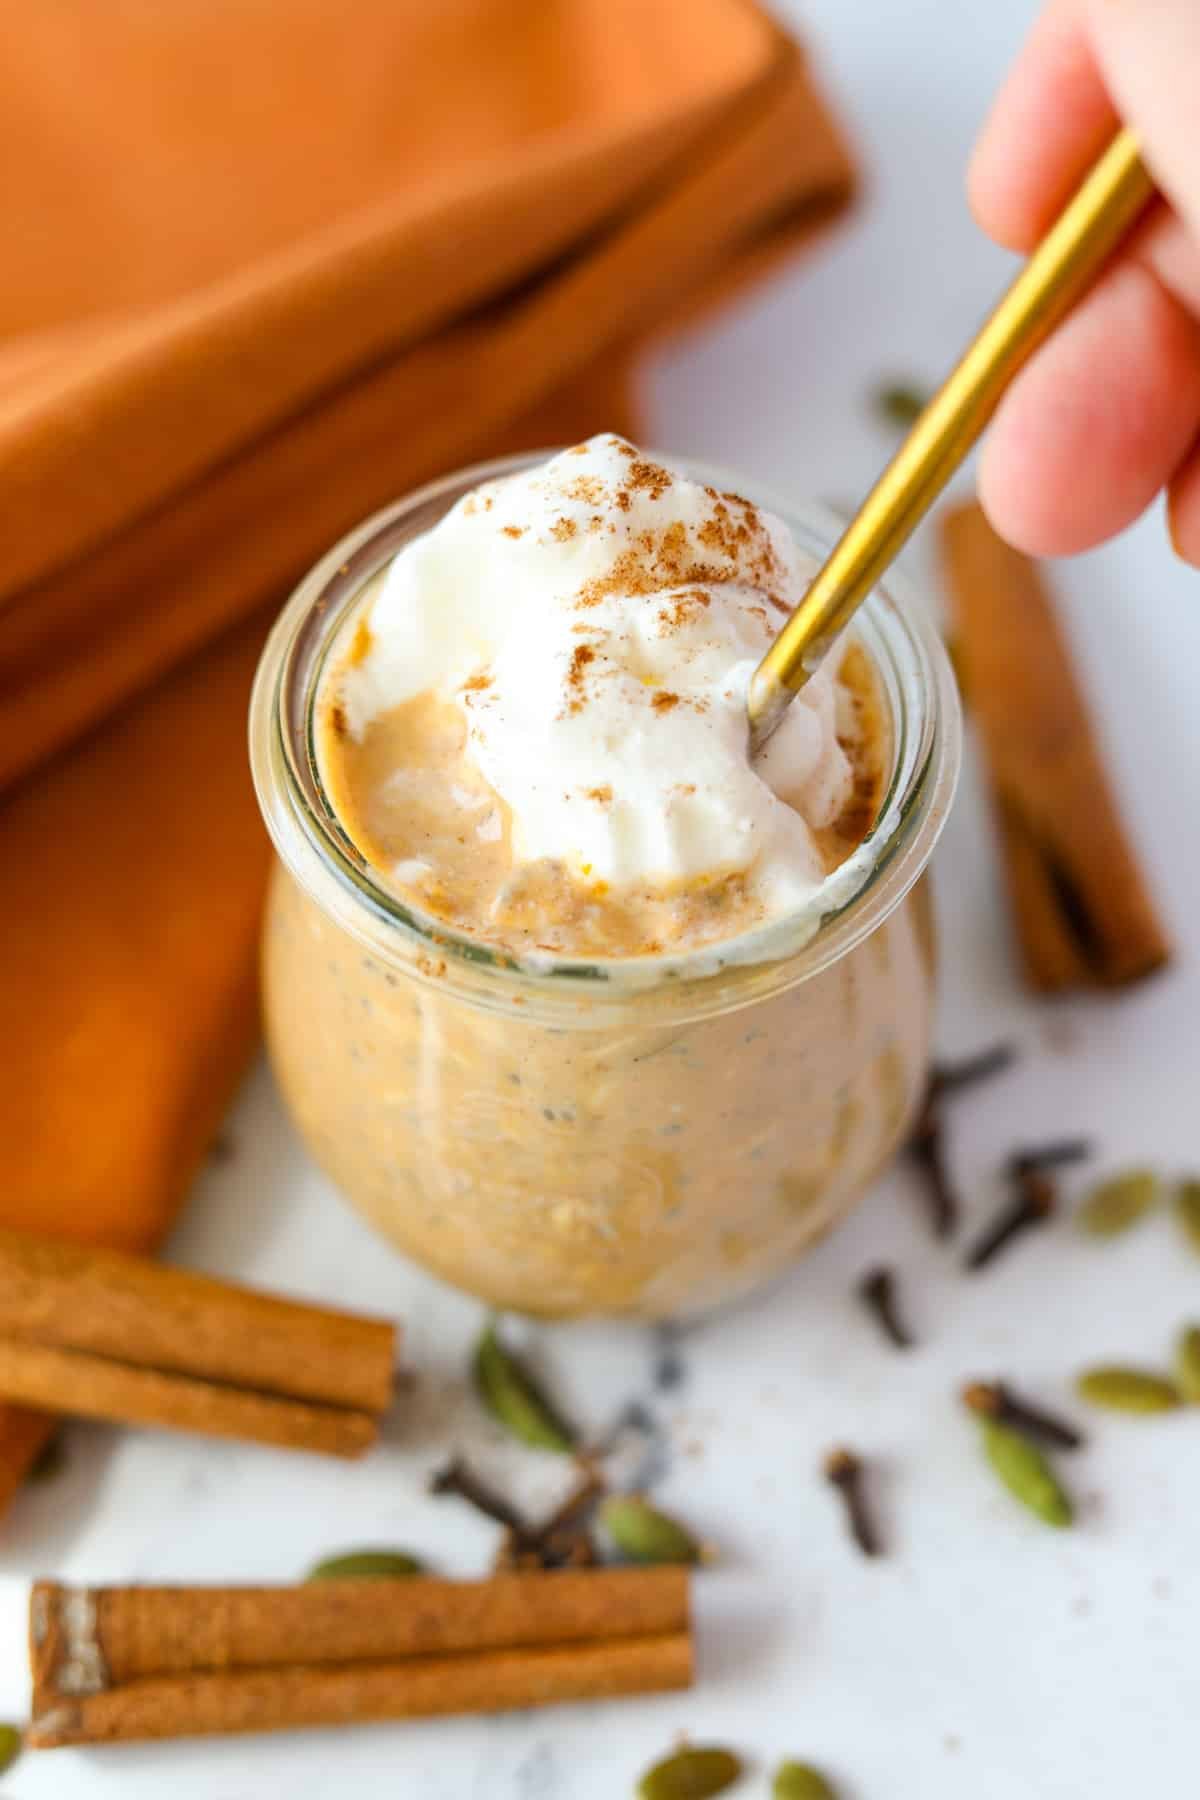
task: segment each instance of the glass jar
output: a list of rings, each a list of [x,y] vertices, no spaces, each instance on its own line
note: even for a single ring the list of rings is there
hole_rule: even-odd
[[[270,1052],[281,1091],[307,1147],[350,1201],[409,1257],[496,1306],[551,1318],[613,1313],[650,1319],[713,1307],[773,1275],[842,1218],[902,1142],[926,1081],[933,981],[932,929],[922,876],[953,796],[961,729],[953,680],[940,642],[919,607],[890,580],[862,608],[856,628],[877,669],[892,727],[892,774],[878,821],[856,854],[831,880],[829,909],[816,930],[786,918],[692,957],[522,963],[417,914],[382,889],[341,828],[322,789],[314,751],[313,710],[326,655],[368,578],[476,484],[537,460],[523,456],[459,472],[384,510],[344,540],[309,574],[281,615],[263,655],[251,707],[251,751],[258,798],[278,853],[264,936],[265,1017]],[[753,494],[787,520],[802,550],[821,558],[836,532],[834,520]],[[723,472],[690,468],[700,480],[738,488]]]

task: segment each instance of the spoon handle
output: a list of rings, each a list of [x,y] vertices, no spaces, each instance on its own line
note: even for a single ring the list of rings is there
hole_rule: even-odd
[[[1082,294],[1149,202],[1155,189],[1132,132],[1119,131],[920,417],[844,532],[808,590],[755,671],[748,698],[752,751],[761,746],[864,598],[897,555],[980,436],[1016,372]]]

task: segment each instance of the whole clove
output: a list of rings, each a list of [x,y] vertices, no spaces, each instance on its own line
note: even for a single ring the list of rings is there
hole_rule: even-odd
[[[429,1482],[429,1492],[435,1495],[452,1495],[462,1499],[486,1517],[504,1527],[524,1545],[532,1535],[529,1524],[513,1506],[486,1483],[459,1457],[455,1455],[446,1466],[432,1475]]]
[[[597,1469],[585,1463],[582,1467],[580,1480],[560,1504],[536,1530],[535,1535],[546,1538],[588,1522],[606,1491],[606,1482]]]
[[[943,1240],[951,1236],[957,1225],[961,1209],[950,1179],[945,1157],[943,1129],[931,1087],[908,1144],[909,1154],[923,1181],[931,1228],[936,1239]]]
[[[978,1084],[1006,1070],[1018,1059],[1017,1047],[1010,1042],[1000,1042],[969,1057],[950,1062],[934,1063],[930,1081],[930,1092],[938,1099]]]
[[[925,1096],[907,1147],[910,1156],[923,1178],[933,1234],[942,1241],[952,1235],[957,1225],[961,1209],[951,1181],[945,1155],[942,1104],[945,1099],[1002,1072],[1016,1060],[1017,1052],[1012,1044],[1000,1043],[960,1061],[935,1064],[931,1072]]]
[[[538,1557],[542,1568],[589,1566],[597,1560],[590,1532],[593,1515],[606,1492],[606,1483],[597,1469],[585,1465],[579,1481],[558,1507],[540,1524],[532,1528],[528,1540],[529,1547]]]
[[[827,1480],[841,1495],[851,1537],[865,1557],[876,1557],[882,1553],[881,1542],[865,1495],[863,1463],[856,1453],[844,1447],[838,1447],[831,1451],[825,1460],[824,1471]]]
[[[492,1561],[492,1573],[508,1573],[538,1570],[542,1567],[539,1553],[531,1548],[523,1537],[511,1528],[506,1528],[502,1533]]]
[[[1026,1170],[1014,1177],[1016,1192],[966,1257],[965,1266],[970,1273],[986,1267],[1003,1249],[1029,1229],[1045,1222],[1053,1214],[1057,1201],[1057,1191],[1052,1179],[1037,1170]]]
[[[899,1350],[913,1347],[914,1340],[899,1312],[894,1272],[886,1266],[879,1266],[865,1275],[858,1285],[858,1293],[867,1309],[877,1321],[886,1338]]]
[[[1016,1149],[1009,1156],[1006,1167],[1010,1174],[1017,1176],[1034,1171],[1065,1166],[1086,1160],[1094,1154],[1094,1146],[1090,1140],[1078,1137],[1053,1141],[1039,1146],[1027,1146]]]
[[[541,1523],[531,1524],[517,1509],[480,1477],[458,1456],[430,1478],[430,1493],[460,1497],[486,1517],[504,1528],[494,1567],[502,1570],[588,1566],[596,1560],[590,1534],[591,1518],[607,1487],[597,1469],[585,1467],[578,1483],[565,1498]]]
[[[1069,1451],[1081,1448],[1085,1441],[1084,1434],[1072,1424],[1021,1399],[1002,1382],[975,1381],[968,1384],[962,1389],[962,1399],[967,1408],[978,1415],[989,1418],[1031,1439],[1060,1450]]]
[[[588,1567],[596,1566],[600,1560],[590,1533],[586,1530],[575,1529],[559,1534],[551,1534],[543,1540],[538,1556],[538,1566],[545,1570]]]

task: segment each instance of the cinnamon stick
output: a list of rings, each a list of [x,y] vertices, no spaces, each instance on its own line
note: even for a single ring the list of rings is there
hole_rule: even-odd
[[[454,1581],[431,1577],[311,1582],[289,1587],[68,1587],[52,1581],[36,1582],[30,1596],[29,1653],[34,1685],[47,1698],[112,1687],[154,1676],[289,1664],[300,1648],[307,1664],[392,1660],[415,1655],[673,1635],[688,1630],[688,1570],[663,1566],[495,1575],[486,1580]]]
[[[470,1713],[485,1713],[578,1700],[682,1689],[691,1684],[693,1665],[690,1637],[682,1632],[597,1643],[463,1653],[386,1662],[312,1665],[150,1677],[105,1691],[68,1698],[35,1691],[33,1717],[25,1738],[30,1748],[257,1731]],[[557,1574],[541,1577],[554,1583],[567,1577]]]
[[[0,1336],[94,1354],[115,1360],[368,1412],[382,1412],[390,1404],[396,1333],[391,1323],[287,1300],[136,1257],[0,1229]]]
[[[1053,608],[1036,566],[996,536],[977,503],[952,510],[945,518],[943,540],[964,688],[984,741],[1015,925],[1029,980],[1038,991],[1127,984],[1158,969],[1169,957],[1168,941],[1116,805],[1093,728]]]
[[[351,1458],[365,1454],[378,1436],[378,1418],[365,1412],[261,1393],[107,1360],[96,1356],[0,1338],[0,1397],[49,1412],[237,1438]]]

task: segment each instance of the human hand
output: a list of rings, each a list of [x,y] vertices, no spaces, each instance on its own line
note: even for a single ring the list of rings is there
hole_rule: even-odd
[[[982,455],[979,495],[997,530],[1031,555],[1067,555],[1090,548],[1132,524],[1165,486],[1172,540],[1180,557],[1200,567],[1200,0],[1051,0],[1005,84],[975,151],[969,177],[971,204],[986,232],[1008,247],[1027,252],[1036,244],[1122,121],[1134,127],[1162,195],[1109,270],[1018,376],[1002,403]]]

